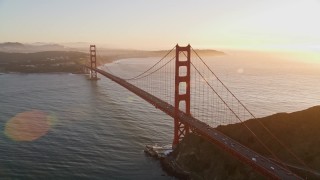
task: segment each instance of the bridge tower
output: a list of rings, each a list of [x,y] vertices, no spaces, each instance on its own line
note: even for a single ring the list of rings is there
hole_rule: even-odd
[[[176,48],[176,52],[175,73],[175,104],[174,125],[174,136],[172,148],[176,147],[183,138],[184,136],[190,132],[189,126],[186,124],[184,124],[180,121],[179,116],[179,111],[183,111],[188,115],[190,115],[190,45],[189,45],[185,47],[180,47],[177,43]],[[180,52],[186,52],[187,56],[184,60],[180,59]],[[184,105],[185,106],[180,109],[180,105]],[[185,103],[180,103],[183,102]]]
[[[96,46],[94,45],[90,45],[90,68],[91,66],[90,73],[90,80],[98,80],[97,73],[96,71],[92,70],[92,68],[96,69],[97,68],[96,53]]]

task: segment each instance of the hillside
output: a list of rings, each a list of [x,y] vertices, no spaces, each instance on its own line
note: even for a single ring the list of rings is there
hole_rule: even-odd
[[[68,51],[68,48],[66,48],[63,46],[58,44],[48,43],[43,43],[25,44],[17,42],[6,42],[4,43],[0,43],[0,51],[2,52],[21,53],[30,53],[46,51]]]
[[[290,165],[297,166],[290,169],[302,177],[310,179],[320,179],[320,176],[308,172],[304,170],[299,170],[299,168],[305,168],[278,143],[266,132],[258,121],[262,123],[291,150],[316,172],[320,172],[320,106],[316,106],[305,110],[291,113],[279,113],[267,117],[249,120],[245,122],[266,144],[282,161]],[[259,179],[263,178],[248,166],[241,163],[219,148],[200,137],[196,135],[191,135],[186,137],[179,147],[174,151],[174,158],[181,167],[187,171],[191,172],[191,179]],[[242,124],[231,124],[233,125],[219,126],[217,129],[235,140],[269,158],[273,158],[270,154],[263,149],[255,139]]]
[[[0,52],[0,72],[12,72],[35,73],[58,72],[81,73],[81,68],[77,64],[78,62],[83,61],[87,58],[87,54],[78,52],[58,51],[45,51],[47,52],[27,53],[10,53]]]
[[[87,53],[89,52],[90,43],[83,42],[73,43],[65,43],[61,44],[51,43],[40,42],[28,44],[24,43],[14,42],[5,42],[0,44],[0,52],[15,53],[32,53],[52,51],[73,51]],[[169,50],[145,50],[125,49],[121,49],[107,48],[97,45],[97,55],[103,56],[107,56],[113,58],[119,58],[117,57],[123,58],[138,57],[136,58],[143,57],[155,57],[159,56],[161,57],[165,55]],[[220,51],[209,49],[194,49],[202,56],[207,56],[224,55],[224,53]]]
[[[89,46],[86,48],[73,48],[67,47],[57,44],[40,43],[26,44],[15,42],[7,42],[5,43],[0,43],[0,72],[11,72],[34,73],[68,72],[71,73],[82,73],[81,68],[77,64],[80,62],[88,61],[89,57],[88,50],[89,52]],[[97,48],[97,55],[98,65],[109,63],[115,60],[121,59],[134,58],[162,57],[168,53],[168,50],[151,51],[139,50],[117,49],[113,49]],[[213,50],[195,50],[202,56],[209,56],[224,55],[224,52]],[[175,54],[173,50],[171,56]],[[195,54],[191,55],[195,57]]]

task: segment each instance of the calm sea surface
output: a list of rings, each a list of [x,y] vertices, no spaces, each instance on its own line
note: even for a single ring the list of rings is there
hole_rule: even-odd
[[[0,148],[0,178],[15,179],[154,179],[174,179],[163,172],[158,162],[146,156],[143,151],[145,144],[171,144],[173,122],[171,118],[120,86],[103,77],[97,82],[88,81],[84,75],[62,74],[2,74],[0,78]],[[259,117],[279,112],[290,112],[303,109],[320,104],[320,64],[280,61],[276,58],[261,59],[230,54],[231,55],[205,59],[230,89],[255,115]],[[109,65],[115,74],[120,73],[127,77],[137,73],[156,62],[157,58],[147,59],[129,59],[118,61]],[[26,134],[21,131],[32,127],[34,134]],[[33,126],[29,126],[23,122],[30,122]],[[32,122],[28,119],[37,119]]]

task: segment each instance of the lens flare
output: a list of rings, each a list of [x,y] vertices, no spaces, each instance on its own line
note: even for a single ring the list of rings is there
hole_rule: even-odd
[[[51,116],[44,112],[37,110],[30,110],[32,111],[28,111],[21,113],[18,114],[9,120],[6,124],[5,128],[5,132],[4,132],[7,137],[15,141],[33,141],[45,135],[50,129],[51,124],[52,125],[53,121],[55,118]]]

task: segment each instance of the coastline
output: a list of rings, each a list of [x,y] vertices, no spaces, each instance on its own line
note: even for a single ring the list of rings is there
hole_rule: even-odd
[[[82,68],[78,65],[88,60],[88,54],[86,53],[74,51],[44,51],[46,52],[26,53],[16,53],[0,52],[0,73],[59,73],[63,73],[84,74]],[[167,51],[129,51],[116,54],[108,54],[102,56],[98,55],[97,64],[108,64],[123,60],[123,59],[138,58],[161,57]],[[211,50],[198,50],[205,56],[213,56],[224,55],[224,53],[219,51]]]

